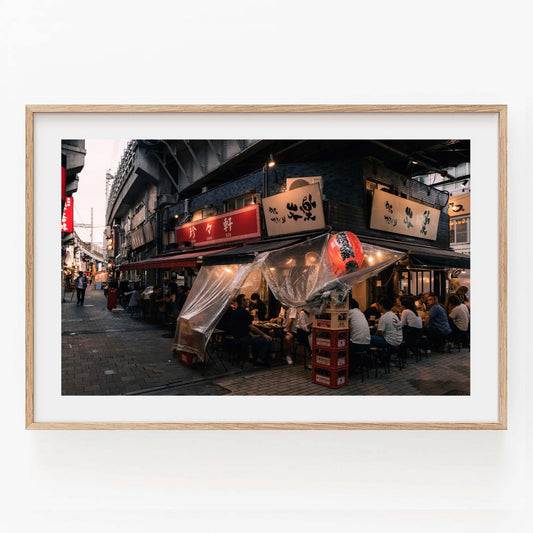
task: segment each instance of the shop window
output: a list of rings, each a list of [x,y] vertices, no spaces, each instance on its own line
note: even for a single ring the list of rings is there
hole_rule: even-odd
[[[247,193],[247,194],[228,200],[224,202],[224,212],[232,211],[249,205],[257,203],[257,197],[256,193]]]
[[[408,286],[406,287],[405,281],[402,277],[400,287],[404,292],[416,295],[427,292],[432,292],[434,289],[434,271],[411,271],[408,272]]]
[[[462,217],[450,221],[450,243],[454,244],[463,243],[470,243],[470,217]]]
[[[192,221],[195,221],[200,220],[207,217],[212,216],[217,214],[217,212],[215,208],[211,206],[209,206],[195,211],[192,216]]]

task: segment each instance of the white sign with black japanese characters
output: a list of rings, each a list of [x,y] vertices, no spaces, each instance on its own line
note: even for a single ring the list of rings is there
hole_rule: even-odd
[[[436,240],[440,215],[440,211],[431,207],[396,196],[381,190],[375,190],[373,198],[370,224],[370,228],[388,232],[406,235],[431,240]]]
[[[325,227],[325,219],[323,209],[320,186],[317,182],[310,185],[297,188],[284,193],[264,198],[262,202],[268,236],[274,236],[321,229]]]

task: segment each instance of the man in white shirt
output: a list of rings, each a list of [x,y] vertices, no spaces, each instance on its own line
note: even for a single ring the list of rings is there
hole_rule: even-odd
[[[384,313],[379,320],[377,332],[376,336],[371,336],[371,344],[378,347],[385,348],[392,347],[394,348],[399,346],[403,340],[403,336],[401,324],[399,319],[391,310],[393,306],[393,302],[389,298],[384,298],[378,303],[378,308]]]
[[[359,309],[359,305],[357,301],[351,297],[349,301],[350,310],[348,314],[350,333],[350,347],[355,351],[363,351],[369,348],[371,341],[370,329],[366,318],[362,311]]]
[[[464,303],[460,303],[451,310],[449,315],[457,329],[462,332],[466,332],[468,330],[470,317],[468,309]]]
[[[469,335],[470,313],[466,305],[455,295],[451,295],[448,300],[450,324],[452,331],[452,337],[455,341],[469,347],[470,342]]]
[[[287,364],[294,365],[294,363],[291,354],[293,354],[295,350],[296,337],[297,325],[297,318],[298,312],[297,308],[291,307],[286,310],[286,321],[287,319],[286,326],[285,341],[286,345],[285,348],[286,358]]]

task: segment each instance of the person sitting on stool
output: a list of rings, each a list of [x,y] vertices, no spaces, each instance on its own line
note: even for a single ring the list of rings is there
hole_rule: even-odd
[[[444,348],[445,342],[450,336],[452,332],[445,309],[440,304],[437,297],[434,293],[430,292],[427,298],[427,303],[429,307],[429,322],[428,333],[432,348],[436,351],[440,351]]]
[[[403,336],[401,324],[399,319],[391,310],[394,304],[389,298],[382,298],[378,304],[378,309],[385,314],[380,317],[376,334],[371,336],[371,345],[381,348],[398,348],[403,341]]]
[[[237,298],[237,307],[231,314],[231,331],[237,343],[243,345],[247,349],[251,348],[253,355],[254,363],[268,365],[268,357],[270,350],[270,342],[273,338],[264,333],[253,324],[252,317],[250,313],[247,309],[249,301],[244,294],[239,294]]]
[[[359,304],[354,298],[350,296],[349,301],[350,310],[348,314],[350,334],[349,345],[349,369],[351,373],[363,365],[368,363],[364,355],[370,347],[371,337],[369,325],[364,314],[359,308]]]

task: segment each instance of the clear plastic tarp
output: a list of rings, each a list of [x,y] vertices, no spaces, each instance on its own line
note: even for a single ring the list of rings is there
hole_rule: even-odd
[[[205,348],[216,325],[232,301],[243,290],[255,292],[261,281],[261,274],[254,261],[253,263],[232,265],[202,266],[188,296],[177,322],[173,350],[183,351],[197,355],[200,360],[205,360]]]
[[[355,272],[336,275],[333,263],[328,251],[328,244],[331,234],[325,234],[306,241],[277,250],[261,254],[257,259],[267,283],[277,300],[290,307],[305,307],[312,311],[319,312],[325,305],[332,292],[339,293],[345,297],[353,286],[366,280],[401,259],[406,253],[366,244],[362,244],[365,256],[363,262]]]
[[[276,300],[289,307],[306,308],[314,312],[321,312],[329,300],[344,301],[353,286],[364,281],[400,260],[406,253],[375,246],[363,244],[364,261],[356,271],[338,275],[328,252],[328,243],[333,234],[325,234],[297,244],[276,250],[259,254],[252,263],[209,266],[202,266],[178,319],[173,349],[193,353],[201,360],[205,361],[205,349],[215,327],[231,302],[240,292],[249,295],[258,290],[263,275]]]

